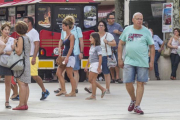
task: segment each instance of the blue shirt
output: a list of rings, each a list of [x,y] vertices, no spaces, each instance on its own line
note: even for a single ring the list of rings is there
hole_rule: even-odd
[[[153,42],[152,37],[149,31],[146,27],[143,26],[140,30],[134,29],[134,25],[129,25],[131,26],[126,27],[122,34],[121,33],[120,40],[121,40],[127,43],[126,44],[125,50],[126,52],[124,64],[126,64],[139,67],[149,67],[148,56],[148,51],[149,45],[153,45],[154,44],[154,40]]]
[[[161,38],[158,37],[160,36],[154,35],[153,36],[154,43],[155,49],[155,50],[159,50],[161,48],[158,46],[163,44],[163,40],[162,42]]]
[[[119,41],[119,37],[120,35],[113,32],[115,30],[117,30],[121,32],[123,31],[123,29],[120,24],[116,23],[115,23],[111,25],[110,25],[107,23],[108,32],[112,34],[113,35],[116,42],[116,47],[112,47],[115,49],[116,48],[117,49]]]
[[[81,28],[74,26],[74,27],[71,31],[72,35],[73,34],[75,38],[75,42],[73,51],[74,55],[79,55],[80,53],[79,41],[80,40],[78,39],[83,37]],[[66,36],[66,32],[62,30],[61,33],[61,40],[64,40]]]

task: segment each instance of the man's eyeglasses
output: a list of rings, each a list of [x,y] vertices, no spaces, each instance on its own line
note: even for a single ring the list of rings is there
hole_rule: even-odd
[[[139,20],[142,21],[144,20],[140,18],[133,18],[135,19],[139,21]]]
[[[100,27],[104,27],[104,25],[97,25]]]
[[[107,18],[110,19],[116,19],[114,18]]]

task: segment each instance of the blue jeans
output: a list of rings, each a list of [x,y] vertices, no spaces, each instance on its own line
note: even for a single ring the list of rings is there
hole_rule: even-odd
[[[159,50],[155,50],[155,55],[154,64],[155,76],[158,77],[159,77],[158,64],[158,60],[161,54],[161,53],[157,51]]]
[[[171,60],[171,67],[172,71],[171,76],[176,77],[176,73],[180,59],[180,56],[177,54],[173,54],[172,52],[170,56]]]

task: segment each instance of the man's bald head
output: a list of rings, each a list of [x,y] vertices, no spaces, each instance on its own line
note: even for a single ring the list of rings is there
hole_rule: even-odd
[[[134,12],[133,18],[134,18],[138,15],[144,16],[141,14],[143,13],[137,12],[135,14]]]
[[[140,29],[142,27],[143,17],[142,13],[138,12],[134,13],[132,21],[133,21],[135,28]]]

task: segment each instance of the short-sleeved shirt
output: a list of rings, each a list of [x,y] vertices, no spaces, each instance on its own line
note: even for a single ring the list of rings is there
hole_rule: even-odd
[[[163,44],[163,40],[162,42],[161,38],[158,37],[160,36],[154,35],[153,36],[154,43],[155,49],[155,50],[159,50],[161,48],[158,46]]]
[[[8,42],[7,40],[6,47],[4,49],[5,52],[12,51],[12,47],[11,47],[14,43],[14,38],[10,37],[9,36]],[[7,65],[7,60],[9,56],[10,55],[0,55],[0,65]]]
[[[115,23],[111,25],[110,25],[107,23],[108,32],[112,34],[113,35],[116,42],[116,47],[112,47],[115,49],[117,49],[117,48],[119,41],[119,37],[120,35],[113,32],[115,30],[117,30],[121,32],[123,31],[123,29],[121,25],[117,23]]]
[[[89,53],[89,60],[90,64],[94,63],[95,62],[99,62],[99,55],[102,55],[102,50],[100,46],[93,46],[93,44],[90,48]]]
[[[35,46],[34,42],[39,41],[40,41],[39,36],[39,35],[38,31],[33,28],[27,33],[25,34],[28,36],[31,43],[31,47],[30,56],[33,56],[34,54]],[[37,53],[37,57],[39,54],[40,53]]]
[[[71,32],[74,36],[75,38],[75,42],[73,51],[74,55],[79,55],[80,53],[79,40],[79,38],[82,38],[83,36],[81,28],[74,26],[74,27],[71,31]],[[61,40],[64,40],[66,36],[66,32],[62,30],[61,33]]]
[[[126,42],[126,52],[124,64],[128,64],[133,66],[142,67],[149,67],[148,60],[148,49],[149,45],[153,45],[154,43],[154,42],[151,35],[149,31],[146,27],[143,26],[140,30],[134,29],[134,26],[132,25],[127,27],[126,28],[123,32],[120,37],[120,41],[121,40],[125,42]]]
[[[107,53],[106,50],[104,40],[105,39],[110,42],[110,41],[114,40],[114,36],[110,33],[106,32],[106,34],[102,37],[101,38],[101,44],[102,52],[102,56],[107,56],[112,55],[112,53],[111,46],[110,46],[107,44],[106,43],[107,47]]]

